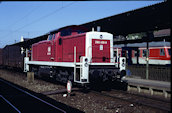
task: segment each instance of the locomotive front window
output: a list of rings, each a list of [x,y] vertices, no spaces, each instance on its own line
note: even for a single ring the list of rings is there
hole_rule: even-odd
[[[53,41],[55,38],[55,34],[53,34]]]
[[[63,30],[62,30],[60,35],[62,36],[66,36],[71,35],[71,29],[65,29]]]
[[[171,57],[171,49],[168,49],[168,53]]]
[[[162,49],[160,49],[160,56],[165,56],[165,53],[164,48]]]
[[[48,40],[52,40],[53,35],[51,33],[48,38]]]

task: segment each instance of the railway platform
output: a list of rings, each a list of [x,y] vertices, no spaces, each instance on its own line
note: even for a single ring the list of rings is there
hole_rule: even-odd
[[[153,96],[156,95],[165,96],[163,97],[167,98],[171,97],[171,82],[167,82],[154,80],[150,80],[137,78],[125,77],[127,78],[122,79],[128,83],[128,85],[127,89],[129,92],[134,90],[138,92],[139,93],[147,93]]]
[[[17,85],[5,80],[1,78],[0,79],[0,113],[70,113],[83,112],[79,110],[66,105],[62,103],[56,101],[44,95],[37,93],[34,92]]]

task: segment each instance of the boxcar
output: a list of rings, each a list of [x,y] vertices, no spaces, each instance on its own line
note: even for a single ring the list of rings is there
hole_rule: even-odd
[[[22,53],[21,52],[21,47],[20,46],[12,45],[8,45],[4,47],[3,50],[2,59],[4,60],[2,62],[4,66],[8,67],[17,68],[23,69],[23,61],[24,57]]]

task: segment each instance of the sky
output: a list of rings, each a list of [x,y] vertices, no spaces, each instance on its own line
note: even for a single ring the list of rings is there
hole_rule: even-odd
[[[155,4],[162,2],[164,2],[161,0],[147,0],[143,1],[13,1],[9,1],[5,2],[5,1],[0,2],[0,48],[2,48],[6,46],[20,41],[22,35],[25,38],[34,38],[38,36],[44,35],[50,31],[66,26],[71,25],[78,25],[110,16],[115,15],[136,9]]]

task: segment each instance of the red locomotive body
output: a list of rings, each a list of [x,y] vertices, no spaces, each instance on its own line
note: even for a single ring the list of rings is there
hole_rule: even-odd
[[[89,51],[92,47],[92,54],[91,52],[92,58],[92,62],[97,62],[101,63],[104,62],[108,62],[110,63],[110,40],[100,39],[94,39],[94,37],[90,37],[92,44],[93,45],[89,45],[89,42],[88,45],[89,46],[86,51],[86,40],[89,40],[87,36],[86,38],[86,33],[79,34],[75,33],[69,33],[72,35],[63,36],[61,32],[59,32],[55,34],[49,36],[48,40],[39,42],[32,45],[32,61],[41,61],[60,62],[74,62],[74,47],[76,47],[76,62],[80,62],[80,58],[81,56],[85,56]],[[76,27],[75,29],[71,31],[72,32],[76,31]]]
[[[70,80],[74,82],[81,83],[89,83],[93,81],[100,80],[105,81],[120,78],[125,75],[125,65],[121,65],[126,63],[125,62],[125,58],[120,57],[122,58],[120,59],[124,59],[120,66],[114,61],[113,54],[113,35],[109,33],[103,32],[97,32],[93,31],[91,32],[87,32],[84,28],[76,26],[69,26],[50,32],[50,33],[47,40],[36,43],[32,45],[32,57],[30,62],[26,56],[25,61],[25,71],[29,71],[29,67],[29,65],[31,70],[40,75],[40,73],[45,73],[46,69],[50,74],[50,77],[54,77],[57,81],[67,82],[67,80]],[[120,73],[123,71],[123,74]]]

